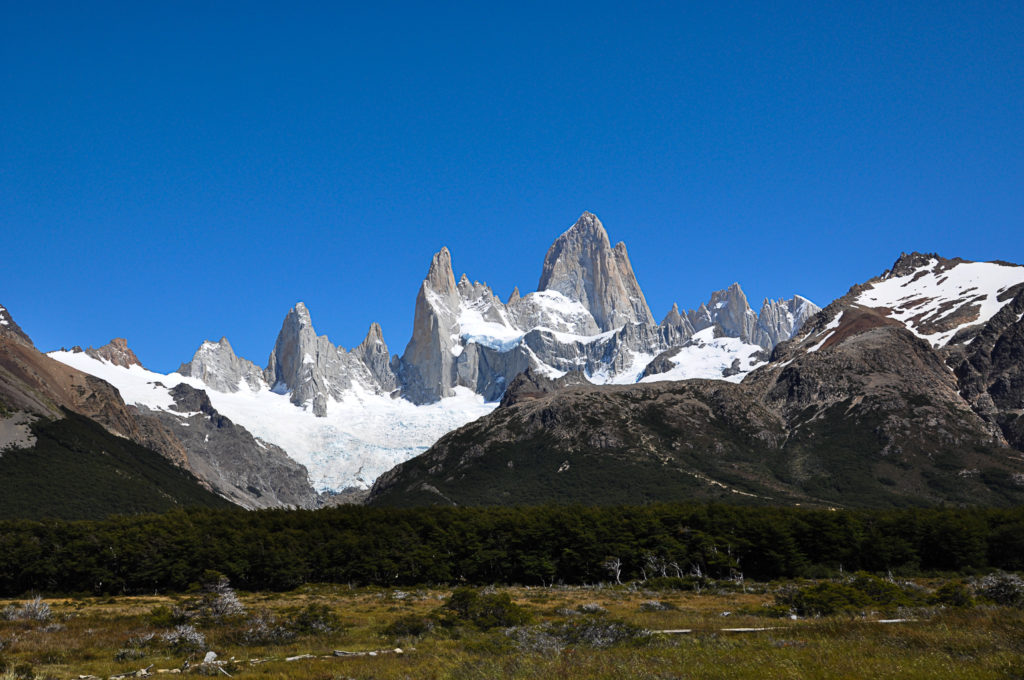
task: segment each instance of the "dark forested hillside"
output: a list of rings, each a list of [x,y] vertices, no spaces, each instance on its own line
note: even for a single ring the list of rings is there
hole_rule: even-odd
[[[160,512],[183,506],[228,507],[229,503],[203,487],[195,477],[162,456],[127,439],[115,436],[90,419],[65,409],[63,418],[58,420],[40,419],[31,425],[36,440],[32,448],[10,449],[0,452],[0,519],[24,518],[97,519],[114,514]]]

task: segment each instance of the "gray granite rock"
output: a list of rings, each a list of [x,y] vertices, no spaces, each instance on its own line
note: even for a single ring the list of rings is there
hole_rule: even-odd
[[[554,290],[587,307],[601,331],[608,331],[630,323],[653,323],[653,318],[630,264],[625,245],[621,242],[612,248],[604,227],[595,215],[585,211],[577,222],[557,239],[547,252],[537,290]]]
[[[219,342],[204,341],[196,351],[191,361],[181,365],[177,372],[182,375],[200,379],[210,388],[216,391],[232,393],[238,391],[243,384],[255,392],[266,386],[262,370],[253,362],[237,356],[226,337],[222,337]]]

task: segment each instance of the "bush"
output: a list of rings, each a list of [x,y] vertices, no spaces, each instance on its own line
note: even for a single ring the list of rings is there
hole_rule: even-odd
[[[1024,606],[1024,579],[1014,573],[997,572],[975,580],[972,584],[975,593],[990,601],[1000,605],[1017,607]]]
[[[824,616],[842,612],[851,613],[863,610],[872,604],[871,599],[863,592],[847,584],[830,582],[823,582],[801,588],[788,588],[781,591],[776,595],[776,602],[802,616]]]
[[[0,612],[0,619],[15,621],[35,621],[42,622],[49,621],[52,617],[52,612],[50,607],[40,596],[36,596],[31,600],[23,604],[20,608],[10,605]]]
[[[974,599],[967,585],[960,581],[952,581],[944,584],[936,590],[930,599],[931,603],[951,607],[970,607],[974,605]]]
[[[246,628],[241,635],[242,641],[246,644],[252,645],[275,644],[289,641],[295,637],[295,632],[283,625],[279,624],[275,616],[269,610],[263,609],[255,612],[246,622]]]
[[[470,624],[482,630],[498,627],[510,627],[528,623],[529,616],[526,610],[513,602],[508,593],[481,593],[470,587],[463,587],[455,589],[441,609],[441,622],[446,625],[463,624]]]
[[[19,663],[12,668],[11,675],[17,680],[34,680],[35,676],[34,669],[32,665],[28,663]]]
[[[643,612],[666,611],[675,609],[675,607],[668,603],[657,600],[648,600],[640,604],[640,610]]]
[[[432,631],[434,627],[434,623],[431,619],[413,614],[409,614],[400,617],[384,628],[383,633],[392,638],[415,637],[421,637]]]
[[[920,596],[909,592],[898,584],[861,572],[841,582],[821,582],[808,586],[783,588],[776,596],[776,612],[794,612],[802,616],[822,616],[840,613],[859,613],[871,608],[894,610],[899,607],[916,604]]]
[[[206,648],[206,643],[205,636],[194,628],[192,625],[187,624],[181,625],[161,635],[162,639],[167,646],[175,652],[184,653],[193,653],[201,651]]]
[[[299,634],[319,634],[341,629],[340,622],[326,604],[310,604],[291,615],[288,628]]]
[[[621,621],[600,616],[585,616],[556,625],[548,627],[547,632],[557,639],[567,645],[581,645],[598,648],[603,648],[626,642],[636,642],[649,640],[650,636],[647,631],[637,626]]]

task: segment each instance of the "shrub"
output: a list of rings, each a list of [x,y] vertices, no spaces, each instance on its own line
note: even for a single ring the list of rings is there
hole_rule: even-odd
[[[266,609],[262,609],[255,612],[246,622],[246,629],[241,633],[241,638],[244,643],[252,645],[273,644],[289,641],[295,637],[295,633],[287,627],[278,623],[276,617]]]
[[[161,637],[165,644],[174,651],[180,653],[185,652],[192,653],[201,651],[206,648],[206,643],[205,636],[191,625],[185,624],[176,627],[170,631],[164,633]]]
[[[383,633],[388,636],[393,638],[410,637],[421,637],[432,631],[434,627],[434,622],[429,618],[413,614],[410,614],[400,617],[384,628]]]
[[[890,610],[918,603],[922,594],[912,592],[896,583],[861,572],[841,582],[821,582],[808,586],[783,588],[776,595],[776,612],[783,611],[794,612],[802,616],[820,616],[841,613],[858,613],[874,607]]]
[[[960,581],[952,581],[944,584],[937,589],[930,599],[932,603],[952,607],[969,607],[974,605],[974,599],[967,585]]]
[[[1024,579],[1014,573],[997,572],[975,580],[972,584],[975,592],[986,599],[997,604],[1007,606],[1024,606]]]
[[[28,663],[19,663],[12,668],[11,675],[17,680],[33,680],[35,677],[34,669],[32,665]]]
[[[244,614],[245,610],[236,593],[231,587],[227,577],[215,573],[205,575],[203,586],[203,593],[198,600],[191,606],[199,617],[209,620],[218,621],[227,618]]]
[[[872,604],[871,598],[861,591],[845,583],[821,582],[808,587],[783,589],[776,596],[777,604],[785,606],[802,616],[822,616],[843,612],[850,613],[863,610]]]
[[[498,627],[510,627],[527,623],[529,618],[527,610],[514,603],[508,593],[486,592],[482,593],[470,587],[463,587],[455,589],[441,609],[441,622],[446,625],[463,624],[470,624],[482,630]]]
[[[10,605],[0,612],[0,619],[15,621],[37,621],[42,622],[49,621],[52,617],[52,612],[50,607],[40,596],[36,596],[31,600],[23,604],[20,608]]]
[[[326,604],[310,604],[294,613],[289,622],[289,628],[298,634],[317,634],[329,632],[340,629],[340,622]]]
[[[650,639],[647,631],[637,626],[621,621],[600,616],[587,616],[567,621],[558,625],[550,626],[546,631],[566,645],[581,645],[598,648],[603,648],[626,642],[644,641]]]
[[[648,600],[640,604],[640,610],[644,612],[665,611],[675,609],[674,605],[657,600]]]

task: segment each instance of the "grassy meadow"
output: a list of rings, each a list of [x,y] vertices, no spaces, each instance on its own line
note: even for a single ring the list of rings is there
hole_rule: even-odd
[[[145,671],[154,677],[181,674],[275,679],[534,678],[644,678],[663,680],[689,678],[804,678],[999,679],[1024,678],[1024,609],[1018,599],[1000,605],[963,581],[928,579],[898,582],[867,576],[842,580],[760,583],[717,582],[602,586],[460,589],[388,589],[309,584],[291,592],[237,594],[224,582],[187,594],[171,595],[0,600],[0,675],[1,679],[108,677]],[[217,663],[202,663],[210,650],[217,654]]]

